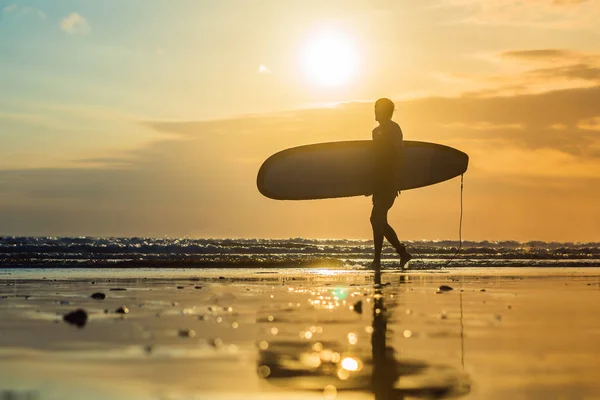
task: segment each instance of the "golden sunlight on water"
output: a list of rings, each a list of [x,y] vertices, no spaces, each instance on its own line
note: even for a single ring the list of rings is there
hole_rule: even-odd
[[[600,354],[597,337],[598,323],[586,316],[599,311],[598,277],[589,269],[569,270],[569,275],[539,276],[521,269],[485,276],[447,271],[443,273],[383,273],[384,284],[375,290],[371,275],[361,271],[344,275],[298,274],[296,270],[234,272],[221,277],[222,271],[202,273],[203,277],[132,279],[5,279],[0,282],[1,293],[0,387],[15,393],[39,392],[39,400],[54,398],[99,400],[104,398],[141,400],[205,398],[234,399],[318,399],[387,400],[456,397],[480,399],[513,398],[521,392],[539,398],[550,390],[567,399],[576,391],[593,397],[600,392],[595,367]],[[71,325],[62,318],[75,309],[84,310],[89,318],[79,327]],[[553,379],[542,378],[537,371],[553,371]],[[91,298],[91,293],[106,293],[104,300]],[[562,293],[560,302],[555,302],[558,289]],[[128,314],[117,312],[126,305]]]

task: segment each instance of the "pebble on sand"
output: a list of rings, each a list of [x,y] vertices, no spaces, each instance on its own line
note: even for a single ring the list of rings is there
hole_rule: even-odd
[[[192,338],[196,336],[196,332],[192,329],[180,329],[178,332],[178,336],[184,338]]]
[[[451,286],[445,285],[441,285],[438,289],[438,291],[444,292],[445,291],[450,291],[454,290]]]
[[[93,299],[98,300],[103,300],[107,297],[106,296],[105,294],[100,292],[95,292],[97,293],[93,293],[90,297]]]
[[[122,314],[127,314],[129,313],[129,309],[125,306],[121,306],[115,310],[115,313]]]
[[[358,301],[352,306],[354,311],[357,313],[362,314],[362,301]]]
[[[111,288],[108,290],[113,291],[125,291],[128,289],[124,288]]]
[[[72,325],[76,325],[77,327],[82,328],[86,325],[88,317],[87,312],[82,309],[78,309],[74,311],[67,314],[63,316],[63,320],[68,323]]]

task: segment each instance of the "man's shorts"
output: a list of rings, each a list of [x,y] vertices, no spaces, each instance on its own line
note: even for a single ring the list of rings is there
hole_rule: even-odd
[[[379,207],[389,209],[394,205],[395,199],[398,195],[398,191],[395,189],[387,189],[383,190],[378,190],[373,193],[372,199],[374,207]]]

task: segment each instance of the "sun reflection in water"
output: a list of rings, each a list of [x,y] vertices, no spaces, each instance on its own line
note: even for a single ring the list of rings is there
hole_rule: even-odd
[[[337,395],[337,390],[335,386],[331,385],[327,385],[324,389],[323,394],[326,399],[335,399]]]
[[[358,341],[358,338],[356,334],[352,332],[350,333],[349,333],[347,337],[348,337],[348,341],[350,345],[356,345]]]
[[[326,269],[322,268],[320,269],[316,269],[306,272],[311,272],[314,274],[324,276],[334,276],[342,274],[346,272],[347,271],[340,270]]]
[[[384,299],[394,298],[393,294],[356,284],[344,286],[332,278],[328,283],[307,285],[296,283],[291,287],[283,287],[284,298],[280,307],[269,305],[258,319],[264,326],[269,342],[259,342],[260,355],[258,375],[275,384],[289,388],[322,391],[324,398],[336,399],[339,391],[365,390],[373,392],[377,399],[401,399],[406,394],[416,395],[412,398],[433,398],[445,397],[445,393],[464,393],[457,376],[450,374],[449,382],[440,389],[438,382],[439,368],[430,368],[426,363],[397,360],[395,351],[389,343],[391,329],[387,329],[388,315],[395,305],[394,300],[386,307]],[[423,335],[408,329],[399,330],[399,337],[405,340]],[[338,275],[339,270],[321,269],[309,273],[329,276]],[[309,318],[296,320],[297,306],[311,313]],[[411,318],[412,309],[401,309],[402,317]],[[273,326],[276,322],[279,329],[278,335],[273,337]],[[370,316],[362,310],[371,309]],[[404,387],[394,386],[401,381]],[[371,323],[365,326],[367,317]]]
[[[346,357],[341,361],[341,365],[344,370],[351,371],[358,371],[360,368],[360,362],[358,359],[351,357]]]

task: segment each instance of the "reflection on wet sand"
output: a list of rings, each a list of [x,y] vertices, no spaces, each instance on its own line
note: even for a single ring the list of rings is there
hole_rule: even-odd
[[[470,383],[467,375],[448,366],[430,364],[413,360],[401,360],[393,347],[388,345],[387,340],[392,333],[387,327],[388,321],[397,302],[397,293],[389,293],[392,300],[386,308],[384,292],[381,283],[381,277],[378,273],[374,278],[375,287],[370,298],[372,302],[372,324],[364,330],[371,335],[370,350],[356,345],[358,340],[355,333],[350,332],[343,341],[305,340],[313,338],[310,330],[301,333],[309,334],[298,340],[276,340],[259,342],[258,375],[273,384],[296,390],[322,390],[327,398],[333,398],[338,391],[365,391],[373,393],[376,400],[404,399],[406,395],[412,398],[434,398],[457,397],[470,393]],[[331,289],[332,298],[337,300],[340,289]],[[270,322],[278,317],[272,316]],[[316,330],[323,327],[312,327]]]
[[[600,399],[600,339],[600,268],[471,270],[459,268],[445,271],[415,272],[384,271],[386,285],[374,289],[372,275],[361,271],[328,271],[290,270],[263,271],[181,270],[143,271],[149,278],[126,277],[127,271],[107,271],[39,270],[25,280],[10,270],[0,282],[0,397],[76,400],[183,400],[198,399],[299,400],[331,398],[349,400],[453,397],[498,400],[518,398]],[[83,328],[66,323],[62,316],[81,308],[89,315]],[[104,301],[90,297],[99,291],[106,294]],[[130,310],[126,315],[114,312],[125,305]]]

